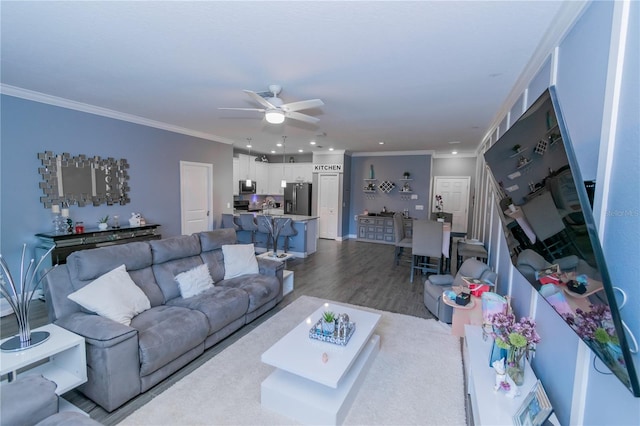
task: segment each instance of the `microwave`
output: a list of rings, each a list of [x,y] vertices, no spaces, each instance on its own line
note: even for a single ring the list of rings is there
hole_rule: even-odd
[[[252,180],[251,184],[247,185],[245,180],[240,180],[239,183],[239,193],[242,194],[255,194],[256,192],[256,182]]]

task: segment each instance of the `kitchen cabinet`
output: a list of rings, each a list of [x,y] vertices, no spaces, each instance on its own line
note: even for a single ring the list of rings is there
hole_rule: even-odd
[[[289,163],[291,181],[296,182],[306,182],[311,183],[313,179],[313,167],[311,163]]]
[[[269,174],[269,167],[268,163],[258,162],[254,162],[255,174],[254,178],[256,182],[256,193],[260,195],[270,195]]]
[[[284,195],[284,188],[281,187],[281,181],[283,178],[283,168],[282,163],[275,163],[273,164],[269,164],[268,171],[269,169],[269,189],[270,195]]]

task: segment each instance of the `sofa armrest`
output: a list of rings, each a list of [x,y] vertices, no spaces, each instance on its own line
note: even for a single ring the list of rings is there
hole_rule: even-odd
[[[284,263],[280,261],[266,258],[258,257],[257,259],[259,267],[260,274],[264,275],[273,276],[277,276],[277,272],[280,270],[284,270]]]
[[[115,345],[136,335],[137,331],[130,327],[104,317],[98,315],[81,312],[77,312],[56,320],[55,324],[85,338],[87,343],[93,345],[106,348]]]
[[[451,275],[447,274],[445,275],[432,275],[426,280],[429,281],[432,285],[441,286],[448,286],[452,285],[454,281],[454,277]]]

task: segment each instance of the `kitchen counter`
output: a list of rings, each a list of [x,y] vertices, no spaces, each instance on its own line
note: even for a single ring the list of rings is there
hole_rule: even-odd
[[[307,222],[313,220],[320,218],[317,216],[293,215],[291,214],[280,214],[274,213],[273,216],[285,218],[290,218],[294,222]],[[234,211],[234,216],[238,217],[243,211],[238,211]],[[270,215],[265,209],[264,214],[266,215]],[[263,214],[262,212],[258,213],[254,212],[248,212],[250,213]]]
[[[318,216],[293,215],[289,214],[273,214],[273,216],[281,218],[290,218],[294,228],[298,234],[289,238],[289,253],[298,258],[304,258],[316,252],[317,250],[318,228]],[[267,234],[256,232],[254,245],[257,252],[266,252]],[[250,231],[237,231],[238,242],[248,244],[252,242],[252,237]],[[281,251],[284,246],[284,237],[280,237],[278,243],[278,250]],[[240,212],[234,212],[234,216],[239,216]],[[265,209],[265,214],[268,214]]]

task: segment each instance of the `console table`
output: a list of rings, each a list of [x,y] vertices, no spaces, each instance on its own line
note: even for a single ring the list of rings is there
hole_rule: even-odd
[[[35,234],[40,240],[40,244],[36,249],[36,253],[38,257],[43,254],[52,247],[55,247],[51,253],[51,264],[62,264],[66,263],[66,259],[71,253],[75,251],[95,248],[118,244],[123,244],[136,241],[142,241],[160,239],[161,236],[156,229],[161,225],[151,224],[134,227],[130,226],[125,226],[103,230],[93,229],[87,229],[85,233],[75,234],[43,233]]]
[[[526,362],[524,383],[520,388],[521,395],[516,398],[510,398],[502,391],[494,391],[495,379],[495,371],[489,364],[490,354],[493,343],[491,338],[483,339],[481,326],[465,325],[465,344],[463,353],[467,377],[467,392],[470,398],[474,425],[512,425],[514,415],[531,389],[536,383],[537,379],[528,362]],[[548,421],[554,425],[559,425],[557,418],[553,413]]]

